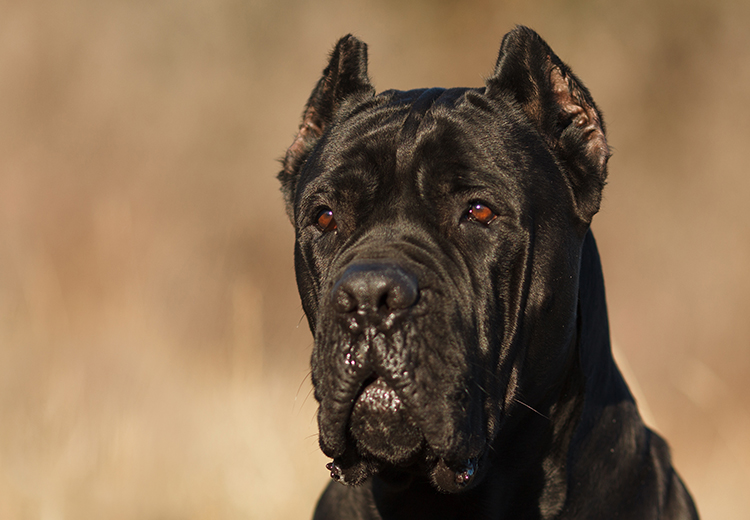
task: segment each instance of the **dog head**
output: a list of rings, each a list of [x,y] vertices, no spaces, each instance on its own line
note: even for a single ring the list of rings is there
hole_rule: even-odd
[[[482,88],[438,89],[375,92],[368,77],[366,45],[350,35],[340,40],[304,111],[299,133],[285,156],[280,179],[288,213],[296,229],[295,270],[303,307],[315,338],[311,375],[319,408],[319,441],[334,478],[354,485],[377,473],[401,472],[427,475],[440,491],[454,492],[473,486],[492,459],[490,452],[509,438],[524,413],[551,413],[574,357],[580,251],[591,220],[599,208],[609,155],[601,116],[587,90],[535,32],[521,26],[505,36],[493,74]]]

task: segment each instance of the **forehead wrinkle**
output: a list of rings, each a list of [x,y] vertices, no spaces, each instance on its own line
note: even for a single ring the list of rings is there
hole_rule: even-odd
[[[400,131],[398,141],[400,149],[408,148],[422,131],[422,126],[423,122],[427,121],[434,111],[446,108],[453,108],[464,96],[466,92],[470,90],[465,88],[453,88],[449,89],[439,88],[431,88],[415,91],[410,91],[404,94],[410,94],[413,92],[412,99],[416,98],[411,104],[409,111]]]
[[[425,111],[441,93],[443,89],[431,89],[431,93],[425,96],[426,90],[408,91],[387,91],[381,94],[382,102],[343,121],[332,128],[326,143],[322,148],[320,164],[327,164],[326,170],[318,173],[319,179],[327,179],[334,188],[329,194],[339,200],[355,198],[363,202],[374,197],[377,193],[388,198],[388,194],[402,191],[404,187],[399,175],[398,156],[408,144],[404,144],[404,135],[413,132],[405,131],[405,127],[413,126],[415,131]]]
[[[485,157],[488,153],[481,144],[473,139],[466,138],[467,134],[462,120],[435,111],[423,124],[415,145],[416,154],[420,159],[416,169],[415,182],[420,198],[429,198],[428,191],[433,192],[436,185],[441,183],[436,178],[442,178],[445,182],[443,187],[446,191],[443,195],[486,184],[487,178],[478,181],[470,172],[489,178],[485,170],[477,171],[473,165],[486,163],[477,160],[478,157]]]
[[[433,104],[420,126],[414,150],[421,161],[417,168],[416,181],[417,189],[421,198],[426,198],[428,189],[435,184],[435,175],[444,176],[447,185],[459,192],[488,189],[496,192],[517,193],[525,178],[518,172],[526,172],[541,182],[559,171],[546,164],[538,164],[540,153],[532,154],[534,158],[529,160],[529,147],[538,147],[540,143],[533,132],[523,128],[519,131],[510,123],[516,121],[505,105],[483,106],[481,111],[476,111],[476,98],[482,94],[476,89],[454,89],[462,91],[451,105],[445,102]],[[465,177],[470,172],[472,181],[467,183]],[[485,130],[477,133],[477,127]]]
[[[445,89],[441,88],[431,88],[397,93],[403,99],[408,99],[409,109],[399,131],[396,142],[396,181],[398,185],[393,187],[400,192],[416,190],[417,195],[421,193],[419,186],[420,168],[422,161],[418,152],[421,143],[433,135],[437,126],[436,122],[446,116],[464,100],[466,93],[476,89],[458,88]]]

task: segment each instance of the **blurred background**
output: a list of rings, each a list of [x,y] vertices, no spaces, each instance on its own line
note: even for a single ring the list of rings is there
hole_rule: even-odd
[[[750,2],[731,0],[538,1],[150,0],[4,0],[0,2],[0,519],[308,519],[328,475],[316,441],[315,406],[307,373],[312,341],[295,290],[292,262],[293,237],[275,180],[280,158],[294,138],[303,106],[337,38],[352,31],[370,44],[370,72],[377,87],[479,86],[491,72],[502,35],[519,22],[535,28],[584,80],[605,113],[613,155],[603,208],[594,225],[604,263],[613,336],[621,363],[649,423],[670,441],[675,462],[705,519],[748,519],[750,514],[750,180],[746,167],[750,136]]]

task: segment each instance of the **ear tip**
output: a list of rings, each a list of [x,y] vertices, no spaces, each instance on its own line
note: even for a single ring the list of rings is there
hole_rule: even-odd
[[[353,34],[349,33],[339,39],[339,42],[363,43],[362,40]]]
[[[335,47],[338,50],[345,50],[348,52],[356,51],[361,52],[367,52],[367,44],[363,41],[357,37],[350,33],[339,39]]]
[[[514,41],[527,42],[531,40],[543,41],[540,35],[535,31],[527,26],[521,25],[517,25],[510,31],[505,35],[504,39]]]
[[[366,84],[368,81],[366,72],[368,57],[368,48],[367,44],[352,34],[348,34],[339,39],[330,55],[331,63],[339,62],[338,66],[340,69],[348,67],[344,63],[357,64],[355,68],[358,68],[363,75],[362,79]]]
[[[509,34],[518,33],[516,34],[521,34],[529,36],[539,36],[538,33],[529,27],[522,24],[516,24]]]
[[[551,53],[551,49],[544,39],[534,30],[524,25],[517,25],[503,37],[501,48],[501,53],[512,48],[520,48],[529,50],[533,49],[544,54]]]

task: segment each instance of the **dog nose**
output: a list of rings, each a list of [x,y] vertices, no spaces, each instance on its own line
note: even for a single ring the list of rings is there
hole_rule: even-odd
[[[416,303],[419,294],[417,277],[397,264],[382,262],[363,262],[350,265],[333,288],[332,295],[334,308],[340,313],[345,314],[356,311],[360,315],[384,317],[396,311],[407,309]]]

